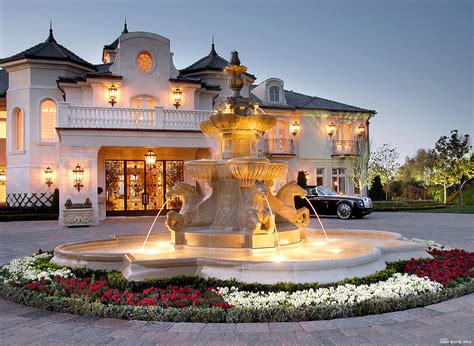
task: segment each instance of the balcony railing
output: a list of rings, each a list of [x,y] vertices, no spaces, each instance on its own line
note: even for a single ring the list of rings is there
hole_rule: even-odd
[[[265,139],[265,146],[264,150],[265,154],[274,155],[295,155],[295,150],[293,140],[291,139],[269,138],[270,139]]]
[[[59,111],[57,121],[57,127],[62,128],[83,128],[106,129],[135,129],[152,130],[156,129],[167,130],[200,130],[199,125],[201,121],[207,120],[213,111],[170,109],[165,109],[158,107],[150,109],[134,108],[91,106],[75,106],[65,102],[59,104]]]
[[[332,156],[355,156],[359,155],[359,149],[358,142],[354,140],[334,140],[333,145]]]

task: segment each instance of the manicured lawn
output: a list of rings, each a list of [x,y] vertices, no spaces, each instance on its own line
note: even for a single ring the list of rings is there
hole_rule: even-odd
[[[413,212],[424,213],[448,213],[469,214],[474,214],[474,205],[466,205],[462,207],[456,206],[449,206],[445,208],[436,209],[424,210],[413,210]]]

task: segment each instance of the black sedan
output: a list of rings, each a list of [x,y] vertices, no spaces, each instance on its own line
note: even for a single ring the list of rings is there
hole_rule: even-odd
[[[356,218],[361,218],[371,213],[373,209],[372,201],[369,197],[355,196],[341,195],[334,191],[325,187],[319,186],[309,186],[305,188],[308,191],[307,198],[315,209],[319,215],[337,215],[337,217],[344,220],[349,219],[353,216]],[[295,197],[295,205],[297,208],[306,207],[310,210],[310,214],[314,214],[313,210],[306,200],[299,197]]]

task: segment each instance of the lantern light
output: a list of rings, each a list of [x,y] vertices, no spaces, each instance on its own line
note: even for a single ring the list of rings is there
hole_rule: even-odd
[[[49,166],[45,169],[44,174],[45,172],[45,184],[50,188],[53,183],[52,176],[53,172],[51,168]]]
[[[108,90],[109,92],[109,103],[110,103],[112,107],[117,103],[117,88],[116,88],[113,83]]]
[[[336,124],[333,122],[331,122],[328,126],[327,132],[329,136],[335,135],[334,134],[336,130]]]
[[[74,186],[79,192],[83,186],[83,179],[84,171],[78,163],[75,168],[73,171],[72,169],[73,175]]]
[[[365,133],[365,126],[362,124],[360,124],[357,129],[357,133],[359,137],[362,137]]]
[[[179,88],[178,86],[174,92],[173,91],[174,99],[175,103],[173,104],[176,108],[177,109],[181,106],[182,92]]]
[[[300,124],[296,121],[291,124],[291,132],[294,137],[299,133],[300,128]]]
[[[156,155],[153,151],[152,149],[149,149],[147,153],[146,155],[145,153],[145,161],[147,165],[151,166],[155,165],[156,161]]]
[[[0,172],[0,185],[5,185],[6,183],[7,177],[5,168],[4,170],[3,168]]]

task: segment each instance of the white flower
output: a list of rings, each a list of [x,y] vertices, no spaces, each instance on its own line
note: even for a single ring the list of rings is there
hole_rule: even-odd
[[[432,240],[425,240],[417,238],[407,238],[403,237],[402,240],[407,241],[423,244],[427,246],[428,247],[434,248],[439,250],[443,249],[446,250],[450,250],[455,249],[452,247],[443,245]]]
[[[16,259],[14,259],[8,264],[1,268],[5,270],[9,273],[5,279],[5,283],[18,282],[21,280],[51,280],[53,276],[62,277],[69,277],[73,276],[71,270],[66,268],[56,269],[47,269],[40,270],[36,268],[36,264],[37,260],[51,257],[51,255],[47,253],[41,254],[32,254],[34,255]]]
[[[364,301],[379,298],[401,298],[427,292],[436,292],[442,289],[442,285],[427,278],[420,278],[414,275],[397,273],[387,280],[368,285],[364,285],[356,286],[351,284],[341,285],[335,288],[334,287],[303,290],[290,293],[281,291],[279,292],[260,292],[256,293],[244,291],[239,291],[236,287],[227,288],[229,287],[216,288],[226,302],[237,307],[252,308],[264,308],[280,306],[286,306],[295,307],[311,305],[329,305],[338,304],[350,306]]]

